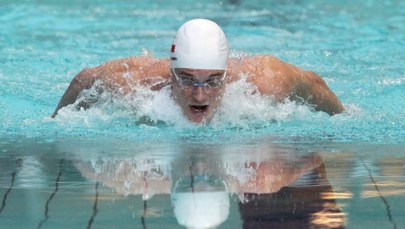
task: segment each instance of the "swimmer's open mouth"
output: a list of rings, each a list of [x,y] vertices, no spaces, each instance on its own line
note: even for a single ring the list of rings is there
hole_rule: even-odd
[[[190,105],[190,107],[193,112],[202,113],[207,111],[209,106],[207,105]]]

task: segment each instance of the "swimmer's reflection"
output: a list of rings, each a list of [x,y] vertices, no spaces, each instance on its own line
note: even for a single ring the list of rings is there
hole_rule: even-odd
[[[230,206],[230,199],[226,184],[222,177],[214,174],[208,174],[201,161],[196,161],[190,166],[189,173],[185,176],[178,179],[175,183],[171,193],[171,201],[176,218],[179,224],[188,228],[213,228],[223,223],[228,218]]]
[[[127,195],[141,195],[145,200],[149,199],[155,194],[170,194],[170,198],[177,221],[180,225],[190,228],[214,228],[224,223],[228,219],[236,216],[230,216],[231,200],[230,196],[233,192],[239,196],[238,207],[244,228],[343,228],[344,217],[334,199],[330,197],[333,190],[326,178],[326,172],[321,158],[317,153],[305,154],[286,148],[278,148],[271,146],[250,148],[190,147],[181,148],[181,153],[174,157],[153,156],[153,153],[128,159],[107,159],[95,161],[78,161],[76,165],[83,175],[89,178],[98,180],[107,186],[113,187],[117,192]]]

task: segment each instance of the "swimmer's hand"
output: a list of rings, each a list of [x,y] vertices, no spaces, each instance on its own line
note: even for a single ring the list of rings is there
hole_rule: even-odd
[[[55,110],[51,116],[53,119],[58,113],[58,112],[61,108],[73,103],[76,102],[76,101],[80,94],[83,90],[88,89],[92,86],[97,78],[93,75],[91,69],[84,69],[84,70],[74,77],[69,86],[60,100]],[[80,105],[85,108],[88,108],[91,104],[83,102]]]

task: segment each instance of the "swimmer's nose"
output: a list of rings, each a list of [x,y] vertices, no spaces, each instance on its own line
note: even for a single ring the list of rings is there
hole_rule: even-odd
[[[207,96],[206,92],[203,87],[194,87],[193,92],[193,98],[198,102],[204,102],[202,101],[206,100]]]

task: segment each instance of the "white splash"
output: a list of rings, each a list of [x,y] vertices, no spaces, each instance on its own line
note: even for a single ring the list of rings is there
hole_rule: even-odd
[[[281,103],[276,103],[273,97],[271,96],[262,95],[258,93],[255,85],[247,81],[247,75],[242,75],[241,79],[228,85],[224,94],[222,103],[215,116],[213,121],[217,124],[224,123],[243,127],[255,122],[264,122],[268,123],[270,122],[287,120],[298,115],[303,115],[310,113],[310,109],[307,107],[288,100],[286,100]]]
[[[184,116],[180,107],[174,100],[171,94],[171,89],[169,85],[164,87],[158,91],[153,91],[145,87],[137,86],[134,93],[129,94],[123,98],[118,98],[106,92],[99,94],[98,92],[100,85],[95,85],[94,87],[82,93],[83,99],[78,100],[75,104],[70,105],[60,110],[57,119],[59,123],[71,125],[77,124],[90,127],[99,123],[109,123],[121,118],[130,119],[135,123],[151,125],[155,125],[161,123],[181,128],[186,128],[195,127],[196,125],[192,123]],[[257,92],[256,86],[246,81],[247,77],[245,74],[241,79],[227,85],[222,100],[221,104],[209,125],[219,127],[225,125],[229,125],[243,127],[247,127],[253,123],[272,123],[280,121],[289,120],[292,118],[303,117],[312,111],[306,106],[302,105],[286,100],[281,103],[275,103],[271,96],[264,96]],[[77,111],[75,107],[84,99],[89,100],[97,100],[90,109]]]

